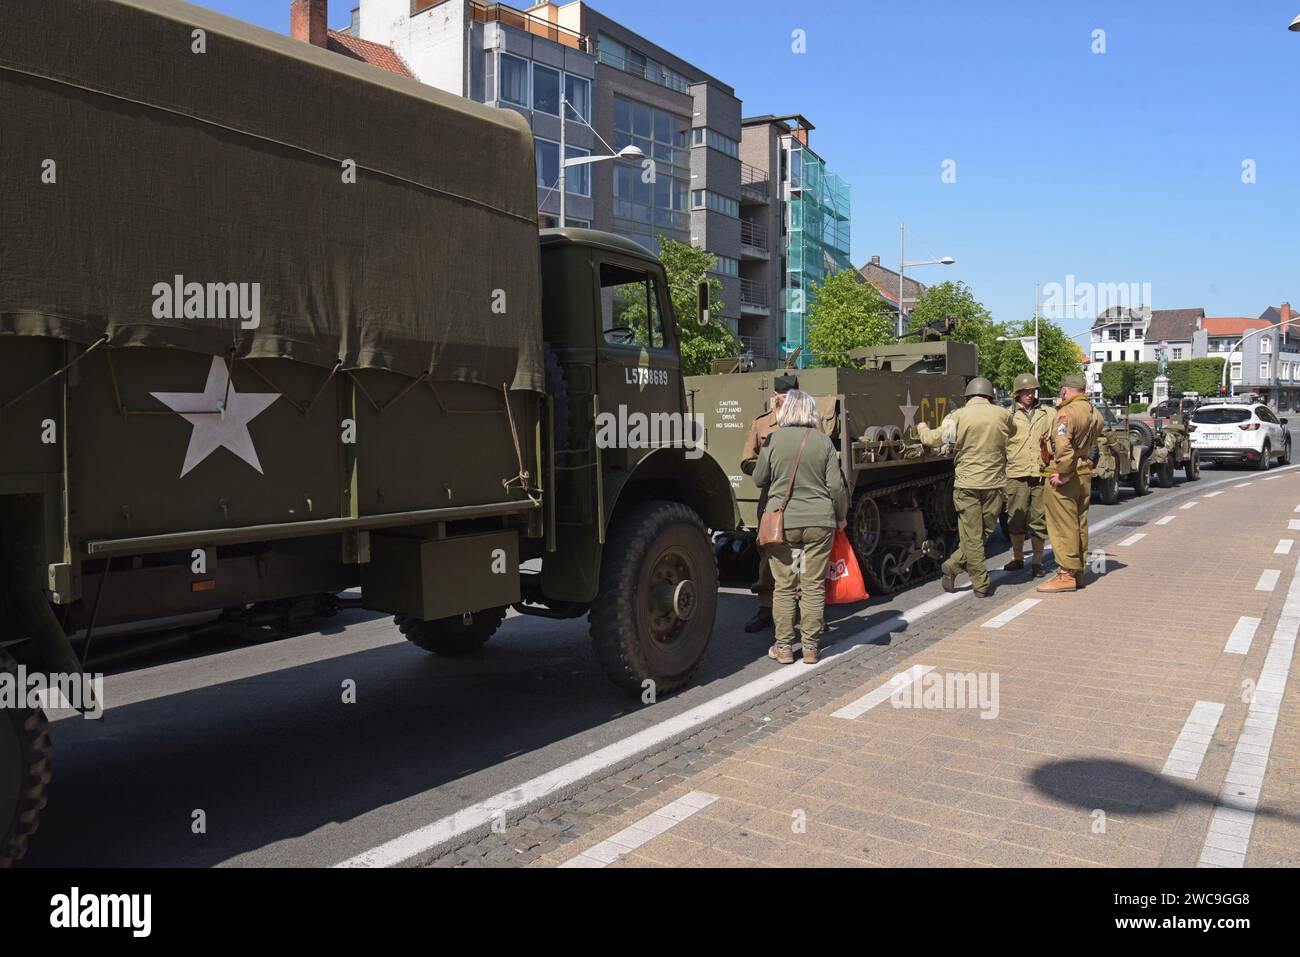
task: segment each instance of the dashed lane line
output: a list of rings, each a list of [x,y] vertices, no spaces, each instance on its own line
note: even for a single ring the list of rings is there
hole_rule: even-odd
[[[900,691],[934,670],[933,666],[922,665],[918,664],[894,675],[885,684],[832,713],[831,717],[849,720],[854,720],[885,701]]]
[[[1225,706],[1221,703],[1196,701],[1162,769],[1163,774],[1188,780],[1196,780]]]
[[[1177,517],[1174,515],[1168,515],[1161,518],[1153,524],[1161,526],[1171,523]]]
[[[1270,592],[1274,590],[1280,577],[1280,570],[1265,570],[1261,574],[1254,590],[1261,591]]]
[[[1224,648],[1224,653],[1244,655],[1248,653],[1261,620],[1253,617],[1241,616],[1230,634]]]
[[[1040,603],[1041,599],[1028,598],[1022,600],[1001,613],[985,622],[981,627],[992,629],[999,629]]]
[[[718,800],[717,796],[700,791],[692,791],[641,819],[614,835],[560,864],[560,868],[603,868],[632,852],[691,817],[696,813]]]
[[[1146,533],[1136,533],[1117,543],[1117,547],[1127,547],[1135,544],[1146,537]]]
[[[1274,554],[1279,555],[1288,555],[1291,551],[1294,544],[1294,539],[1280,539],[1274,549]]]
[[[1180,510],[1185,510],[1193,508],[1199,505],[1201,503],[1197,501],[1191,501],[1180,506]]]

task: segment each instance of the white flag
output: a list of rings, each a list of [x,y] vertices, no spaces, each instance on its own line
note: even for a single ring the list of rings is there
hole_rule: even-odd
[[[1019,340],[1026,355],[1031,363],[1037,363],[1037,341],[1035,337],[1020,337]]]

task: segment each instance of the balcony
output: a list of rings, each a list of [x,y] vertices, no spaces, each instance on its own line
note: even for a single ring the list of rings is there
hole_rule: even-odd
[[[741,259],[764,260],[769,260],[768,228],[760,224],[745,220],[740,220]]]
[[[606,50],[595,50],[595,54],[597,62],[679,92],[684,94],[688,92],[688,85],[681,77],[654,68],[643,56],[635,59],[625,58]]]
[[[741,163],[741,204],[750,203],[767,204],[770,200],[770,193],[769,178],[767,173],[748,164]]]
[[[768,291],[766,285],[748,279],[740,278],[740,305],[742,314],[766,316],[770,314],[768,303]]]
[[[591,38],[552,22],[544,17],[522,11],[501,3],[484,3],[470,0],[469,7],[472,20],[478,23],[500,23],[520,30],[534,36],[543,38],[564,46],[590,54],[593,50],[594,44]],[[446,0],[415,0],[412,15],[436,6]]]
[[[769,343],[764,339],[759,337],[749,336],[739,336],[742,351],[747,352],[755,358],[767,358],[769,355]]]

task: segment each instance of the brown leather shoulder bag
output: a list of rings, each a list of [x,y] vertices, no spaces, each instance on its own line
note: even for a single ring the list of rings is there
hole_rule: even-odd
[[[785,543],[784,511],[790,500],[802,455],[812,431],[807,429],[794,463],[789,484],[781,508],[766,513],[760,517],[758,536],[759,547]]]

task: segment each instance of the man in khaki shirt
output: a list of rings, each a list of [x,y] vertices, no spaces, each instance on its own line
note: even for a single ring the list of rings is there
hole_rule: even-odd
[[[775,376],[770,410],[754,419],[747,434],[740,467],[743,473],[752,477],[760,454],[771,434],[777,430],[777,416],[787,392],[798,387],[797,376],[790,374]],[[747,633],[755,633],[774,626],[772,612],[774,582],[765,556],[761,556],[759,563],[759,578],[751,588],[758,593],[759,609],[743,628]],[[765,513],[768,491],[767,487],[760,487],[757,513],[760,517]]]
[[[977,376],[966,388],[967,405],[945,417],[938,430],[931,429],[924,422],[917,426],[921,442],[931,449],[951,444],[955,449],[955,471],[953,501],[957,511],[960,537],[957,549],[942,565],[944,591],[954,592],[956,576],[963,571],[969,572],[975,596],[989,597],[990,582],[985,563],[985,543],[995,528],[1004,502],[1006,481],[1007,445],[1010,434],[1009,418],[1005,410],[993,404],[994,388],[987,378]]]
[[[1007,458],[1007,498],[1008,532],[1011,542],[1013,558],[1003,569],[1009,571],[1024,570],[1023,550],[1027,533],[1031,540],[1033,556],[1031,571],[1032,577],[1044,577],[1044,543],[1046,536],[1044,496],[1044,463],[1041,449],[1043,440],[1051,428],[1053,415],[1048,409],[1039,407],[1037,403],[1038,381],[1033,374],[1026,373],[1017,377],[1014,384],[1015,400],[1009,414],[1011,429]]]
[[[1067,376],[1062,382],[1061,401],[1051,433],[1053,458],[1046,497],[1046,522],[1059,570],[1056,578],[1037,587],[1039,592],[1071,592],[1084,586],[1084,570],[1088,549],[1088,509],[1090,504],[1092,465],[1089,453],[1101,430],[1103,421],[1084,395],[1086,384],[1081,375]]]

